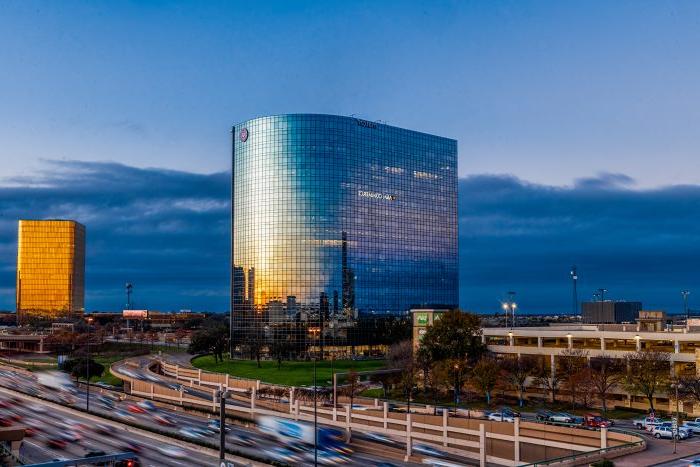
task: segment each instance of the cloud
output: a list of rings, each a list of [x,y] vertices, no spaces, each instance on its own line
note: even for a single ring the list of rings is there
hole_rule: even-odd
[[[635,181],[621,174],[603,174],[595,178],[578,179],[572,187],[554,187],[528,183],[512,176],[480,175],[460,180],[459,188],[460,276],[462,305],[476,310],[494,312],[507,291],[515,290],[523,311],[560,313],[572,310],[572,288],[569,276],[570,265],[578,265],[580,298],[589,299],[596,288],[605,287],[612,298],[641,299],[647,309],[661,308],[677,312],[681,305],[680,290],[698,284],[699,276],[696,265],[700,263],[700,249],[697,245],[700,237],[700,186],[675,186],[644,190],[631,189]]]
[[[681,306],[680,289],[693,289],[699,280],[700,248],[696,247],[700,236],[700,186],[675,186],[652,189],[635,189],[634,180],[622,174],[603,174],[596,177],[578,179],[572,186],[560,187],[533,184],[510,175],[479,175],[459,180],[460,296],[462,307],[488,313],[495,312],[507,291],[514,290],[522,312],[570,312],[572,299],[569,269],[572,264],[578,265],[580,297],[588,299],[597,287],[607,287],[610,297],[642,300],[647,308],[663,308],[676,312]],[[46,161],[41,172],[30,178],[6,178],[0,186],[0,309],[13,309],[17,219],[25,218],[73,218],[88,225],[87,293],[87,309],[117,310],[125,303],[124,282],[133,282],[135,305],[157,309],[227,310],[229,278],[229,173],[205,175],[153,168],[136,168],[114,163]]]
[[[126,281],[134,283],[134,299],[137,306],[165,309],[185,308],[219,310],[227,310],[229,231],[229,176],[225,173],[205,175],[159,169],[140,169],[115,163],[69,162],[46,161],[43,170],[30,180],[16,178],[5,180],[5,188],[0,187],[0,253],[4,267],[0,271],[2,284],[14,284],[17,220],[23,218],[67,218],[77,220],[87,225],[86,306],[90,309],[118,310],[125,302],[123,287]],[[0,301],[0,308],[13,309],[14,297],[3,292]]]

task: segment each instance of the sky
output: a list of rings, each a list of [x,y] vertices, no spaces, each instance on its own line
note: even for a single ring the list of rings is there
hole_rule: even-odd
[[[228,279],[228,178],[231,124],[265,114],[314,112],[351,115],[454,138],[459,141],[461,306],[483,312],[495,311],[507,290],[515,290],[523,311],[552,313],[571,310],[569,266],[579,265],[582,299],[599,287],[609,288],[611,297],[641,299],[647,308],[680,308],[680,290],[698,283],[697,256],[700,114],[700,4],[696,2],[649,1],[379,2],[59,2],[5,1],[0,8],[0,308],[13,308],[17,218],[72,217],[88,225],[87,308],[119,309],[124,281],[133,281],[144,307],[167,309],[225,309]]]

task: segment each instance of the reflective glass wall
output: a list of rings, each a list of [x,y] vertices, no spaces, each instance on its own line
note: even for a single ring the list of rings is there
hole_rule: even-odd
[[[85,229],[82,224],[68,220],[20,220],[18,230],[17,275],[16,291],[18,321],[24,324],[33,318],[44,319],[73,318],[81,316],[84,310]]]
[[[233,128],[232,275],[232,345],[239,355],[263,353],[298,355],[317,350],[322,340],[327,347],[347,345],[364,317],[403,314],[413,306],[439,305],[456,307],[458,300],[457,239],[457,141],[348,117],[302,114],[265,117],[242,122]]]

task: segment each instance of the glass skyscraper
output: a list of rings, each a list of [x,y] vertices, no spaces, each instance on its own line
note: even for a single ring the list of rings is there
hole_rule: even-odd
[[[457,144],[455,140],[353,118],[328,115],[293,114],[258,118],[239,123],[233,128],[231,320],[233,353],[304,353],[323,336],[328,345],[342,345],[363,317],[406,313],[412,306],[458,306],[457,229]]]
[[[77,318],[83,315],[84,307],[85,234],[85,227],[80,223],[70,220],[19,220],[18,232],[16,297],[18,322],[22,324],[29,322],[33,318],[42,319]]]

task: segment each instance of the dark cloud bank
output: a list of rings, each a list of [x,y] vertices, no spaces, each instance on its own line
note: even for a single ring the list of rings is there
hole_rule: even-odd
[[[481,175],[459,180],[461,306],[482,312],[495,312],[507,290],[515,290],[522,312],[570,312],[572,298],[568,273],[570,265],[578,264],[580,297],[588,299],[597,287],[606,287],[613,298],[641,299],[647,308],[663,308],[676,312],[681,306],[680,289],[693,289],[699,283],[700,247],[700,186],[676,186],[645,190],[633,188],[634,181],[622,174],[604,174],[598,177],[578,180],[573,187],[552,187],[528,183],[511,176]],[[223,310],[227,309],[229,237],[229,174],[203,175],[158,169],[139,169],[114,163],[48,162],[45,171],[30,179],[8,179],[0,189],[0,309],[13,309],[17,219],[24,218],[75,218],[88,226],[87,297],[87,309],[119,309],[124,302],[123,286],[126,281],[134,282],[136,306],[165,309]]]

